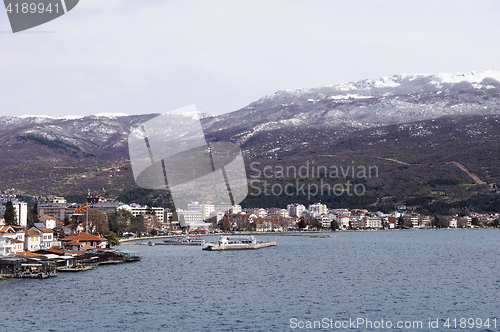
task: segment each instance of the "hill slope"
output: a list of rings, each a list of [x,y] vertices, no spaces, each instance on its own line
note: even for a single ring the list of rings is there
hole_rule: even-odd
[[[262,169],[266,166],[300,166],[313,161],[318,165],[335,166],[377,166],[378,177],[355,179],[366,187],[365,198],[354,204],[366,205],[404,202],[415,197],[426,197],[426,202],[435,199],[450,201],[467,199],[477,194],[494,192],[500,179],[500,173],[497,168],[499,155],[500,71],[482,71],[464,74],[399,75],[391,77],[317,88],[281,91],[267,96],[235,112],[218,116],[205,116],[202,123],[208,140],[239,142],[243,149],[248,175],[255,175],[255,169]],[[0,166],[0,179],[3,189],[15,188],[18,193],[35,195],[50,194],[71,195],[104,190],[107,195],[126,197],[130,200],[153,199],[158,196],[163,197],[157,204],[168,204],[168,194],[138,190],[133,181],[128,156],[127,138],[132,128],[156,116],[151,114],[126,116],[92,116],[79,118],[57,119],[45,117],[0,117],[0,144],[2,155]],[[273,205],[304,198],[282,196],[273,200],[268,197],[248,197],[246,204]],[[331,197],[331,204],[351,204],[343,198]],[[267,179],[272,183],[287,183],[290,179]],[[334,179],[329,184],[339,183],[341,179]]]

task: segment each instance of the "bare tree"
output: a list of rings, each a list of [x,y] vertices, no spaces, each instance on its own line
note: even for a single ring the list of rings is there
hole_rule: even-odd
[[[92,225],[92,229],[89,228],[89,232],[96,232],[100,234],[105,234],[110,231],[109,230],[109,226],[107,218],[105,214],[94,208],[89,208],[87,212],[88,212],[88,217],[89,225],[93,224]],[[79,217],[79,221],[83,223],[86,222],[86,215],[84,214],[80,216]]]

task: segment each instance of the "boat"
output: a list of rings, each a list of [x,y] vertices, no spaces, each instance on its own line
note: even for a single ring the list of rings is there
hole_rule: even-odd
[[[175,244],[194,245],[198,245],[203,244],[207,241],[199,237],[192,237],[186,236],[184,237],[177,237],[166,239],[163,242],[166,244]]]
[[[155,243],[151,241],[149,241],[148,245],[150,246],[154,246]]]
[[[261,242],[256,239],[254,235],[221,235],[216,242],[205,242],[202,246],[202,250],[216,251],[225,250],[238,250],[259,249],[267,247],[276,246],[276,242]]]

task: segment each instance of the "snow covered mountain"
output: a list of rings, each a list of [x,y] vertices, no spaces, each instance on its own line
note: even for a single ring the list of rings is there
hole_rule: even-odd
[[[238,111],[217,117],[213,126],[219,130],[240,127],[245,134],[242,138],[244,140],[260,131],[288,127],[303,127],[340,128],[351,130],[370,128],[376,126],[410,122],[436,118],[448,115],[473,114],[498,114],[500,110],[500,70],[486,70],[476,72],[453,74],[433,74],[399,75],[323,87],[292,90],[283,90],[266,96]]]
[[[279,91],[264,97],[237,111],[217,116],[203,115],[202,124],[208,140],[237,142],[241,144],[246,159],[288,157],[300,158],[302,153],[314,151],[327,151],[339,142],[348,140],[353,133],[365,133],[371,137],[377,133],[368,130],[379,128],[382,132],[391,126],[407,123],[418,123],[418,133],[439,132],[438,124],[428,120],[451,116],[457,127],[463,127],[455,137],[459,140],[467,141],[468,129],[473,121],[469,116],[465,122],[460,118],[472,115],[480,117],[483,124],[493,121],[498,121],[498,117],[486,117],[500,114],[500,70],[485,70],[476,72],[453,74],[429,74],[399,75],[323,87]],[[51,186],[56,168],[62,168],[57,175],[63,183],[51,188],[52,192],[73,186],[77,188],[95,187],[102,188],[103,183],[110,183],[110,174],[104,174],[102,170],[119,166],[123,169],[129,160],[127,138],[132,129],[158,115],[99,114],[94,116],[57,118],[34,116],[0,116],[0,146],[3,156],[3,162],[0,166],[0,181],[6,185],[28,189],[41,183],[45,190]],[[498,135],[496,124],[490,132],[481,133],[481,139]],[[412,139],[430,140],[433,135],[425,134]],[[129,177],[128,187],[134,186]],[[45,181],[40,181],[41,176],[47,176]],[[411,142],[417,145],[425,142]]]
[[[244,144],[260,133],[273,131],[320,130],[325,130],[337,136],[350,132],[369,128],[438,118],[443,116],[472,114],[481,115],[500,114],[500,70],[485,70],[470,73],[397,75],[323,87],[292,90],[283,90],[264,97],[237,111],[219,116],[204,115],[203,125],[206,132],[211,133],[218,139],[227,139]],[[123,147],[130,129],[152,118],[156,114],[144,115],[133,115],[105,113],[92,116],[59,118],[28,116],[19,117],[9,116],[0,117],[0,144],[12,144],[13,134],[17,137],[39,137],[50,140],[58,140],[89,152],[99,146],[100,150],[115,147]]]

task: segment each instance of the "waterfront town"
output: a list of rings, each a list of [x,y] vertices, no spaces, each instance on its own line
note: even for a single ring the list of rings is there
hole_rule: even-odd
[[[325,205],[318,202],[307,207],[301,204],[290,204],[285,208],[243,208],[239,205],[192,202],[185,210],[176,210],[148,205],[126,204],[102,197],[87,198],[87,203],[81,204],[67,202],[65,198],[56,196],[34,197],[31,201],[32,207],[14,195],[0,195],[0,276],[29,277],[47,277],[59,271],[86,269],[101,264],[135,261],[139,259],[130,253],[116,250],[110,247],[119,244],[120,239],[134,237],[166,235],[179,235],[183,233],[209,234],[223,232],[264,232],[372,230],[500,227],[500,214],[481,214],[472,212],[467,215],[458,215],[434,217],[419,214],[404,206],[399,206],[397,210],[390,213],[372,212],[365,209],[330,209]]]

